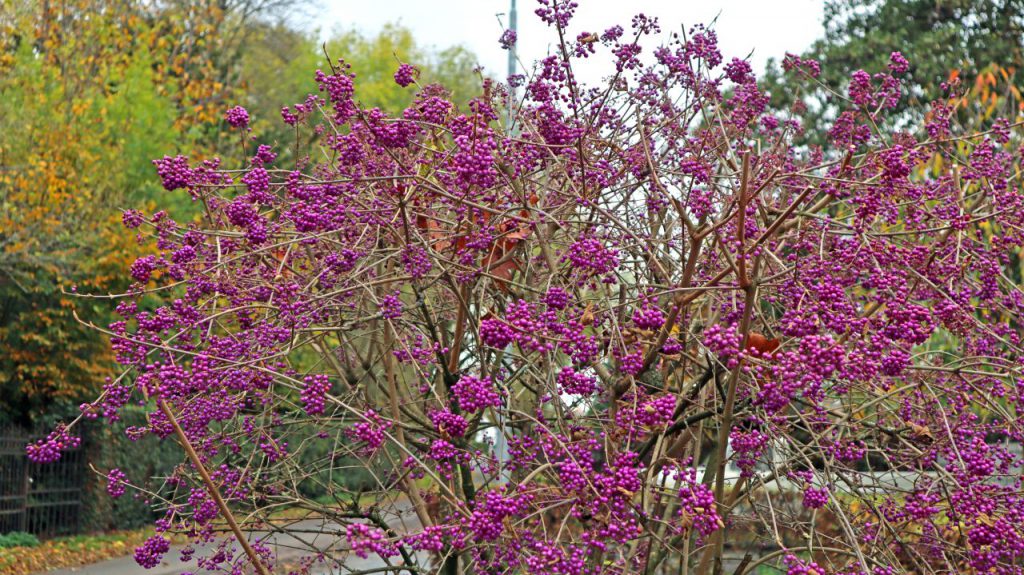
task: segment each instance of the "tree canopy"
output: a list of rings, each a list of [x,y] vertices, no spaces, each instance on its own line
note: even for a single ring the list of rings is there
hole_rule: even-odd
[[[280,117],[281,104],[317,91],[311,70],[325,58],[312,33],[285,26],[276,16],[293,2],[160,2],[85,0],[59,3],[3,0],[0,16],[0,206],[0,420],[27,424],[47,413],[52,417],[71,412],[111,375],[112,357],[104,337],[76,322],[73,309],[84,319],[106,322],[109,307],[97,300],[74,304],[65,292],[77,289],[97,294],[116,293],[128,286],[118,271],[148,250],[120,225],[121,209],[157,205],[185,223],[199,216],[201,207],[187,197],[169,196],[153,177],[153,158],[189,150],[193,157],[239,156],[237,133],[229,133],[223,115],[227,101],[251,104],[261,119],[246,136],[273,142],[294,132]],[[408,30],[390,25],[379,35],[368,38],[350,31],[328,41],[331,53],[342,55],[368,78],[360,96],[370,105],[397,111],[409,102],[407,91],[380,78],[398,55],[415,61],[423,68],[422,80],[444,80],[464,100],[471,96],[473,56],[458,46],[439,52],[418,46]]]
[[[955,75],[970,83],[981,74],[995,67],[1010,75],[1012,84],[1019,86],[1022,80],[1015,74],[1024,67],[1024,0],[827,0],[824,12],[824,35],[799,56],[820,62],[820,76],[812,80],[795,75],[783,75],[779,59],[770,64],[765,83],[777,107],[787,107],[807,95],[811,112],[804,122],[817,123],[819,118],[834,114],[841,104],[850,74],[859,69],[878,70],[886,66],[891,53],[899,51],[911,63],[904,80],[906,91],[900,110],[921,109],[922,105],[947,95],[942,85]]]

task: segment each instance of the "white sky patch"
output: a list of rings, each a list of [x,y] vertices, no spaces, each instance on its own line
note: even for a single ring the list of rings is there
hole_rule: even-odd
[[[663,33],[687,29],[696,24],[709,24],[718,17],[714,25],[725,63],[733,57],[743,58],[749,55],[755,71],[762,72],[767,58],[781,59],[786,52],[800,53],[822,34],[823,1],[818,0],[578,0],[580,5],[570,26],[571,42],[579,32],[601,32],[618,23],[628,31],[632,16],[638,13],[658,17]],[[385,24],[395,22],[411,29],[420,44],[439,49],[461,44],[474,52],[488,75],[500,80],[506,78],[507,54],[497,43],[503,29],[496,15],[501,13],[502,22],[506,22],[509,0],[324,0],[312,23],[324,37],[336,29],[356,29],[368,35],[378,32]],[[518,0],[519,59],[527,64],[544,56],[555,47],[557,35],[533,14],[538,5],[536,0]],[[599,79],[585,73],[582,79],[589,82]],[[608,63],[609,55],[599,53],[599,57]]]

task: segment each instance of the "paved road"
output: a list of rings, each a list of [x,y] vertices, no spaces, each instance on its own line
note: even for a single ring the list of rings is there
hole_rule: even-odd
[[[350,572],[385,566],[376,555],[363,559],[353,554],[344,554],[344,536],[338,524],[316,519],[307,519],[280,526],[288,533],[253,533],[254,537],[262,538],[264,544],[275,550],[280,565],[297,565],[302,558],[314,555],[316,551],[333,551],[339,559],[340,569],[324,564],[316,564],[310,572],[316,575],[343,575]],[[171,548],[160,565],[151,569],[145,569],[137,565],[133,557],[128,556],[76,568],[63,569],[46,572],[46,575],[179,575],[184,572],[198,571],[195,559],[185,562],[179,561],[180,551],[185,547],[178,545]],[[398,531],[419,529],[418,521],[407,505],[400,505],[383,518]],[[209,555],[223,540],[196,548],[195,556]],[[237,543],[233,543],[233,549],[239,550]],[[425,561],[427,557],[423,556],[418,560]]]

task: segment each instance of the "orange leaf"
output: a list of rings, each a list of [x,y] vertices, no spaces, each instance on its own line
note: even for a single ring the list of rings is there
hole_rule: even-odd
[[[770,340],[760,333],[750,331],[747,342],[747,347],[752,348],[764,355],[768,355],[774,352],[781,344],[780,340],[776,338],[770,339]]]

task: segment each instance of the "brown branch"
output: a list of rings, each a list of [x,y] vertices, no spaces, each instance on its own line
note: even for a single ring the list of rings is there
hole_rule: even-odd
[[[179,441],[193,465],[197,470],[219,510],[224,517],[236,539],[242,547],[254,568],[262,575],[271,575],[261,560],[242,532],[238,524],[208,472],[177,420],[167,403],[160,396],[157,400],[158,407],[168,420],[172,427]]]

